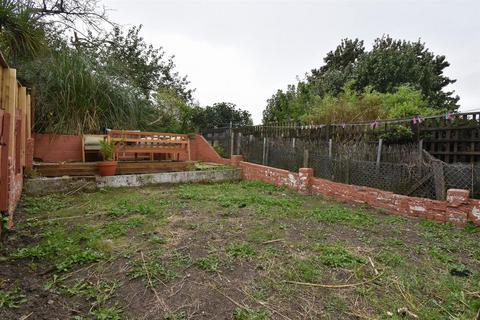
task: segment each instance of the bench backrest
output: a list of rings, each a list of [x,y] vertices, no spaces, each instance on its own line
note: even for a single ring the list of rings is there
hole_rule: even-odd
[[[152,152],[167,153],[184,153],[190,155],[189,135],[183,134],[165,133],[136,131],[128,130],[109,130],[107,135],[108,139],[112,140],[119,143],[117,150],[119,152],[127,152],[131,150],[133,152],[140,152],[144,149],[146,153]]]

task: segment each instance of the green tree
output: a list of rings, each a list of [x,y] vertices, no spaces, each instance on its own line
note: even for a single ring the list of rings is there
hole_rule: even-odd
[[[39,55],[47,49],[47,44],[43,27],[41,23],[33,17],[33,12],[28,6],[20,6],[15,0],[0,0],[0,49],[12,65],[15,66],[19,59],[26,58],[30,59]]]
[[[312,114],[327,112],[324,107],[329,106],[337,108],[331,114],[341,114],[340,104],[328,102],[340,97],[340,102],[345,103],[346,86],[348,88],[350,97],[381,93],[390,94],[399,99],[399,93],[405,93],[419,95],[415,99],[411,96],[407,97],[408,107],[403,112],[401,107],[397,107],[397,115],[389,110],[379,110],[376,114],[389,114],[393,116],[405,116],[417,110],[419,112],[438,113],[448,110],[457,110],[459,97],[454,95],[453,91],[446,90],[447,86],[455,81],[445,76],[443,72],[449,65],[444,56],[435,55],[426,48],[424,43],[395,40],[387,36],[375,40],[372,50],[366,52],[363,42],[357,39],[344,39],[336,49],[328,53],[324,60],[324,65],[317,69],[313,69],[304,81],[299,81],[298,85],[289,85],[286,91],[280,90],[267,101],[267,106],[263,113],[263,122],[281,121],[296,121],[300,119],[322,119],[323,115],[312,117]],[[353,114],[370,114],[357,105],[343,104],[345,108],[343,118],[358,118]],[[410,104],[417,103],[415,108]],[[357,106],[359,110],[355,112]],[[427,109],[424,104],[428,105]]]
[[[308,82],[312,84],[312,88],[315,94],[322,96],[329,94],[337,95],[346,83],[354,78],[355,69],[359,59],[364,55],[365,51],[363,40],[355,39],[342,39],[341,43],[335,50],[328,53],[324,59],[324,65],[317,69],[312,69],[310,78],[308,76]]]
[[[155,96],[156,102],[157,118],[149,125],[158,127],[156,129],[166,132],[194,132],[195,130],[194,123],[193,125],[192,120],[195,110],[199,107],[195,106],[191,106],[185,98],[177,94],[175,90],[164,87],[160,87]]]
[[[156,48],[149,44],[140,36],[141,26],[135,27],[135,26],[125,31],[118,27],[114,27],[112,32],[77,43],[77,47],[86,52],[98,62],[101,67],[106,69],[112,75],[112,79],[120,84],[127,82],[140,89],[145,98],[149,98],[156,92],[158,88],[165,88],[175,91],[177,95],[188,101],[192,99],[192,90],[188,88],[189,82],[186,77],[182,77],[174,70],[175,66],[173,61],[173,57],[167,57],[162,48]]]
[[[248,111],[239,109],[235,104],[227,102],[220,102],[204,108],[197,107],[193,110],[192,121],[193,126],[198,130],[201,131],[215,127],[225,127],[230,125],[231,122],[235,126],[241,126],[252,125],[253,123],[250,113]]]
[[[407,84],[415,88],[419,89],[432,108],[456,110],[458,107],[459,96],[453,96],[454,91],[445,91],[446,86],[456,81],[445,76],[443,72],[450,65],[446,60],[445,56],[435,55],[426,48],[425,44],[419,41],[415,42],[411,42],[403,40],[395,40],[388,36],[385,36],[374,41],[373,49],[359,58],[355,73],[356,89],[361,90],[370,85],[374,90],[385,93],[388,92],[394,92],[400,85]]]

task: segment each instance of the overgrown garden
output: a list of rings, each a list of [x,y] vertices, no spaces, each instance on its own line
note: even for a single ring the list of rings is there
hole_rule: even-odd
[[[420,319],[472,319],[480,306],[479,229],[472,226],[460,227],[397,217],[361,206],[350,206],[314,196],[301,196],[288,190],[257,182],[244,181],[215,184],[185,185],[136,189],[107,189],[94,193],[77,193],[24,199],[17,215],[21,220],[3,248],[0,272],[0,317],[10,319],[28,316],[32,318],[111,319],[186,319],[209,318],[258,319],[400,319],[413,314]]]

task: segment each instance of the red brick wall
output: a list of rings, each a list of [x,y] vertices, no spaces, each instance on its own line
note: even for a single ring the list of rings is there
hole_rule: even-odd
[[[242,161],[239,164],[239,166],[242,170],[242,175],[243,179],[250,180],[257,180],[273,184],[279,186],[284,186],[295,189],[298,187],[298,173],[293,173],[286,170],[260,165]]]
[[[322,195],[343,201],[367,204],[374,208],[383,209],[393,214],[409,217],[420,218],[442,222],[448,222],[458,224],[464,224],[469,221],[480,226],[480,200],[469,199],[469,190],[451,189],[447,191],[447,200],[443,201],[405,196],[374,188],[342,184],[323,179],[313,177],[313,168],[301,168],[298,173],[242,161],[238,165],[242,170],[242,178],[248,180],[257,180],[294,189],[301,193]],[[238,163],[238,156],[232,156],[232,163]]]
[[[33,135],[35,140],[33,157],[44,162],[77,161],[82,161],[82,140],[81,136],[73,135],[61,135],[39,134],[38,133]],[[225,159],[219,156],[211,145],[206,141],[204,137],[200,135],[196,135],[190,143],[191,160],[198,160],[226,164],[230,163],[230,159]],[[183,161],[187,160],[187,157],[181,157],[182,162]]]
[[[406,196],[373,188],[342,184],[318,178],[311,178],[311,194],[320,194],[340,200],[358,203],[364,203],[376,208],[383,209],[391,213],[405,216],[422,218],[444,222],[452,222],[461,224],[466,222],[466,213],[469,209],[465,207],[462,208],[462,212],[455,212],[453,208],[458,206],[450,201],[442,201]],[[468,200],[468,190],[465,201],[469,201]],[[456,190],[448,190],[449,194]]]
[[[78,161],[82,161],[82,140],[81,136],[75,135],[59,135],[41,134],[35,133],[33,137],[35,141],[34,148],[34,158],[44,162]]]
[[[196,135],[194,139],[191,139],[191,160],[199,160],[203,161],[210,162],[225,164],[229,164],[230,160],[221,157],[202,135]]]

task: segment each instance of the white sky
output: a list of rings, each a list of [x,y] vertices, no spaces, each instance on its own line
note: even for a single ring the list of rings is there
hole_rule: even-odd
[[[296,83],[296,78],[321,65],[327,52],[335,48],[343,37],[363,39],[368,49],[375,38],[388,34],[393,37],[415,41],[420,37],[435,54],[444,54],[451,65],[445,73],[458,81],[452,87],[460,97],[461,110],[480,109],[480,0],[339,0],[335,1],[277,0],[211,1],[185,0],[104,0],[104,4],[110,9],[109,16],[116,22],[123,25],[143,25],[142,35],[146,41],[164,48],[169,56],[174,54],[178,72],[189,77],[192,87],[196,88],[195,98],[203,105],[224,101],[232,102],[252,113],[255,124],[260,122],[267,99],[279,89],[284,89],[287,85]]]

